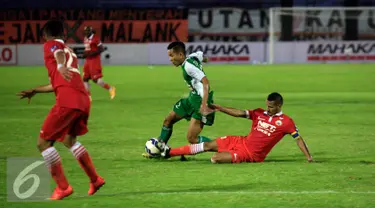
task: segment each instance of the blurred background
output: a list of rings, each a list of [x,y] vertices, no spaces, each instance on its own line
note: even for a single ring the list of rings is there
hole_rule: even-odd
[[[365,62],[374,60],[371,42],[343,42],[347,41],[366,41],[374,39],[375,20],[374,16],[375,11],[372,7],[375,1],[369,0],[296,0],[292,1],[274,0],[263,1],[257,0],[140,0],[136,1],[126,0],[63,0],[49,1],[45,0],[33,1],[20,0],[16,1],[2,0],[0,14],[0,39],[3,55],[1,64],[6,60],[10,59],[8,51],[12,51],[12,60],[9,64],[27,65],[42,64],[38,58],[28,59],[28,53],[34,49],[23,44],[43,44],[40,30],[45,21],[51,18],[60,18],[65,20],[67,35],[66,39],[79,54],[83,47],[76,44],[81,44],[83,40],[82,30],[85,25],[92,25],[109,50],[102,55],[107,64],[167,64],[164,56],[158,56],[157,51],[163,50],[164,45],[157,44],[178,40],[190,42],[188,53],[200,50],[212,57],[213,62],[231,62],[250,63],[257,62],[276,63],[335,62],[350,61]],[[135,50],[148,55],[143,60],[139,60],[132,56],[115,57],[113,52],[120,50],[119,46],[110,44],[136,44],[143,43],[152,44],[145,47],[138,45]],[[21,46],[21,51],[16,51],[15,45]],[[325,45],[310,45],[318,42]],[[8,45],[5,51],[3,45]],[[286,50],[290,55],[285,55]]]

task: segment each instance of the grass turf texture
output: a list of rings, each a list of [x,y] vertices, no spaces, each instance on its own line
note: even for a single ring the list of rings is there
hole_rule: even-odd
[[[99,173],[106,179],[106,184],[94,197],[87,197],[88,179],[70,152],[61,144],[55,145],[61,156],[66,174],[75,191],[72,196],[62,201],[24,203],[6,202],[5,171],[6,157],[40,157],[35,145],[39,129],[54,101],[54,94],[38,94],[28,106],[26,99],[21,101],[14,95],[17,91],[48,83],[47,71],[41,67],[1,67],[2,80],[0,84],[0,129],[1,133],[0,152],[0,207],[53,207],[57,208],[74,207],[267,207],[372,207],[375,203],[375,165],[370,162],[375,160],[374,120],[375,108],[374,65],[261,65],[256,66],[240,65],[206,65],[205,69],[215,94],[215,102],[227,106],[232,106],[240,109],[265,107],[265,98],[271,91],[278,91],[284,96],[285,104],[283,111],[294,119],[309,147],[315,160],[320,163],[308,164],[292,138],[288,135],[274,148],[264,163],[256,164],[222,165],[210,164],[211,152],[192,157],[186,162],[180,162],[178,158],[166,161],[160,160],[147,160],[141,157],[146,139],[159,135],[162,122],[176,101],[189,91],[183,81],[180,69],[169,66],[156,66],[151,69],[146,66],[117,66],[105,67],[105,80],[117,86],[117,97],[111,101],[107,92],[92,84],[93,104],[89,123],[90,133],[79,139],[92,156]],[[251,121],[231,117],[218,113],[213,127],[205,128],[202,134],[211,138],[227,135],[247,135]],[[185,120],[175,126],[170,143],[174,147],[187,144],[185,137],[188,124]]]

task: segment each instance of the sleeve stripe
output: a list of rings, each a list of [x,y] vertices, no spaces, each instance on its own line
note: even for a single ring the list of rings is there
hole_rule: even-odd
[[[99,46],[103,44],[101,42],[96,45]]]
[[[246,118],[250,119],[250,115],[249,110],[245,110],[246,116]]]

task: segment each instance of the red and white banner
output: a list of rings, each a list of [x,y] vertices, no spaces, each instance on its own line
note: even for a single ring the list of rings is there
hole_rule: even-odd
[[[17,63],[17,46],[15,45],[0,45],[0,65],[16,65]]]

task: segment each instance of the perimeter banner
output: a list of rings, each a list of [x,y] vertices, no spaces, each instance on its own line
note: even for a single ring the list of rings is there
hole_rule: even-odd
[[[45,22],[51,18],[56,18],[64,20],[64,25],[66,32],[66,41],[69,43],[82,43],[83,39],[83,30],[85,26],[89,25],[93,27],[104,43],[140,43],[180,41],[187,41],[188,35],[188,25],[187,14],[186,10],[172,9],[166,10],[77,10],[14,10],[6,11],[0,10],[0,44],[39,44],[44,42],[42,35],[42,28]]]

